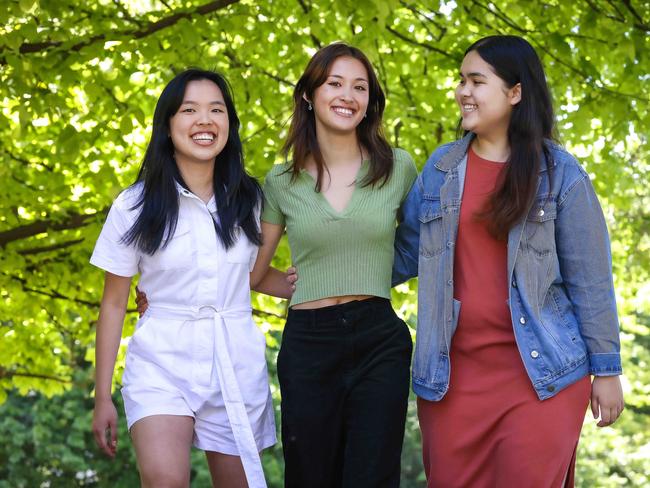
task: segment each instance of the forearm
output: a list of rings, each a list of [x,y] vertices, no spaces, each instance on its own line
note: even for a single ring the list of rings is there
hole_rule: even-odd
[[[283,286],[290,287],[288,283],[281,284],[278,280],[278,275],[281,275],[284,281],[284,275],[276,269],[270,267],[271,261],[284,230],[284,226],[269,223],[262,221],[261,226],[263,243],[258,252],[255,264],[250,274],[250,285],[253,290],[266,294],[283,298],[287,298],[291,296],[291,290],[284,289]]]
[[[402,206],[402,213],[403,217],[396,230],[394,246],[394,259],[392,275],[392,286],[399,284],[413,277],[417,276],[418,272],[419,242],[420,223],[418,219],[418,215],[420,204],[420,196],[421,192],[420,188],[421,182],[417,180]]]
[[[96,328],[95,373],[95,391],[96,399],[111,398],[112,380],[117,353],[119,348],[130,287],[130,278],[120,277],[107,273],[101,306]]]
[[[122,329],[125,313],[124,309],[120,310],[110,307],[102,307],[97,325],[95,360],[96,364],[95,391],[96,398],[111,397],[112,380],[116,358],[121,338]]]
[[[595,194],[586,175],[579,183],[574,185],[560,201],[556,223],[556,242],[560,270],[566,291],[578,319],[580,330],[590,356],[591,372],[598,375],[620,374],[620,349],[618,319],[611,267],[611,257],[608,233],[603,214]]]
[[[286,274],[275,268],[269,266],[268,270],[261,280],[252,288],[254,291],[268,295],[286,299],[290,298],[293,292],[291,284],[286,280]]]

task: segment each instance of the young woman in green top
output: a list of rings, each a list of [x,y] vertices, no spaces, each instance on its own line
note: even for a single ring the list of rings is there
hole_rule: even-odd
[[[265,274],[281,236],[286,227],[293,260],[300,277],[292,299],[278,359],[278,373],[282,396],[282,434],[285,463],[285,487],[399,487],[401,450],[406,415],[412,342],[407,325],[396,316],[389,302],[395,228],[398,211],[416,177],[416,168],[407,152],[390,147],[383,134],[381,122],[386,99],[369,60],[359,49],[337,42],[316,52],[294,90],[294,109],[289,135],[284,147],[285,156],[292,155],[290,162],[274,166],[265,179],[265,205],[262,217],[263,242],[251,278],[251,285]]]

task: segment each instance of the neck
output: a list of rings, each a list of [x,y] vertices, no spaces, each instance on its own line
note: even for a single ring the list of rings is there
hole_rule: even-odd
[[[188,188],[193,194],[197,196],[206,203],[210,200],[214,193],[213,183],[214,169],[214,161],[212,164],[203,162],[199,163],[177,159],[177,164],[180,174]]]
[[[361,159],[360,152],[360,147],[356,132],[343,134],[339,134],[323,131],[319,131],[317,127],[317,138],[320,150],[326,164],[329,168],[339,165],[347,165],[351,161],[358,161]]]
[[[476,154],[485,159],[492,161],[506,162],[510,156],[510,148],[507,137],[507,133],[496,136],[492,135],[484,136],[477,135],[472,144],[472,148]]]

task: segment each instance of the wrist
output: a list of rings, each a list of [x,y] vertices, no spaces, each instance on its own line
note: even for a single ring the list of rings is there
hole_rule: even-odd
[[[112,402],[112,397],[110,393],[111,392],[105,392],[101,393],[96,391],[95,396],[95,404],[105,402]]]

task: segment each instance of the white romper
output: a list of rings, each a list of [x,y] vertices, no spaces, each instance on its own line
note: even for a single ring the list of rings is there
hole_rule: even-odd
[[[90,260],[92,264],[115,275],[130,277],[140,272],[139,286],[147,295],[149,308],[140,320],[128,346],[122,389],[128,427],[143,417],[160,414],[182,415],[194,417],[194,445],[200,449],[241,456],[250,488],[266,487],[258,452],[276,442],[275,424],[265,356],[265,337],[252,320],[249,276],[258,250],[241,231],[235,243],[227,252],[217,237],[213,222],[217,213],[214,198],[207,204],[178,184],[179,212],[177,227],[169,243],[152,255],[143,254],[133,245],[126,246],[119,241],[136,220],[139,209],[133,209],[142,189],[142,184],[136,184],[121,193],[113,203]]]

